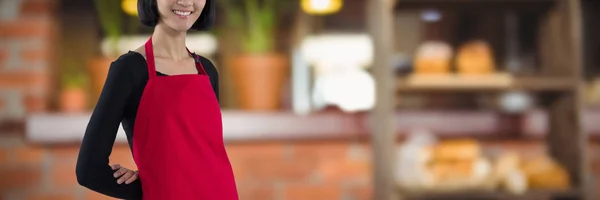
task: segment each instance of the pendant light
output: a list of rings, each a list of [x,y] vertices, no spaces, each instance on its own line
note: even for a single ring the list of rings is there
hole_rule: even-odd
[[[136,16],[138,15],[137,8],[137,0],[123,0],[121,5],[123,10],[123,11],[129,15]]]
[[[301,6],[304,11],[305,12],[309,14],[318,15],[323,15],[332,14],[338,12],[341,8],[343,3],[342,0],[302,0]]]

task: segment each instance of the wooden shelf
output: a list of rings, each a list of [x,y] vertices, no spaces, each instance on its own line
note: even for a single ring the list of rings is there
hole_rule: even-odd
[[[542,199],[564,198],[571,199],[577,199],[581,198],[581,193],[575,189],[564,191],[554,191],[550,190],[546,191],[530,191],[524,194],[519,195],[502,192],[477,192],[471,191],[467,192],[447,193],[438,193],[434,192],[420,193],[402,193],[406,195],[407,199],[414,200],[519,200]]]
[[[555,0],[397,0],[395,7],[396,10],[441,9],[456,9],[472,11],[499,10],[516,10],[539,11],[545,11],[552,7]]]
[[[397,92],[406,93],[444,92],[493,92],[511,90],[542,91],[540,92],[558,92],[573,91],[576,87],[576,81],[567,78],[547,77],[519,77],[513,78],[509,76],[501,76],[464,77],[457,75],[421,75],[419,76],[410,76],[397,78],[396,83]]]
[[[596,192],[589,189],[596,187],[588,180],[591,172],[585,166],[588,162],[584,150],[587,144],[587,135],[583,126],[581,111],[581,89],[578,85],[582,76],[583,50],[581,9],[581,0],[396,0],[392,8],[389,0],[372,0],[368,7],[369,31],[373,36],[374,43],[373,74],[376,81],[377,101],[373,112],[372,145],[374,154],[373,167],[374,186],[373,199],[391,199],[395,197],[410,197],[409,193],[394,189],[394,174],[396,147],[394,142],[396,121],[388,119],[394,118],[395,93],[412,92],[499,92],[513,89],[540,92],[561,92],[547,100],[547,132],[545,136],[549,156],[564,166],[574,185],[583,188],[578,191],[556,192],[530,192],[521,196],[498,193],[485,193],[467,192],[462,194],[420,195],[420,199],[539,199],[535,197],[565,197],[571,199],[596,200]],[[414,34],[430,35],[430,38],[442,38],[442,40],[456,40],[459,29],[471,29],[465,36],[486,38],[491,41],[497,39],[494,43],[501,44],[500,36],[493,27],[498,25],[492,20],[471,21],[467,19],[492,15],[498,16],[498,11],[527,11],[537,21],[533,38],[538,41],[535,45],[536,60],[540,63],[538,71],[566,78],[540,77],[520,77],[516,78],[498,77],[493,80],[478,78],[457,78],[421,80],[390,76],[394,71],[389,62],[397,48],[394,41],[399,34],[418,29],[412,28],[396,29],[398,11],[407,9],[411,10],[428,9],[438,9],[444,11],[451,9],[447,23],[432,24],[427,32],[414,32]],[[452,33],[440,36],[448,28]],[[413,21],[417,16],[411,15]],[[478,28],[468,28],[475,25]],[[412,39],[412,36],[402,39]],[[394,32],[401,29],[401,33]],[[454,26],[454,29],[445,26]]]

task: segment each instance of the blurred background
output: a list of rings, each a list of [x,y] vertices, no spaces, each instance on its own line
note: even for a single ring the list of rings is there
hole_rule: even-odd
[[[468,199],[479,194],[482,198],[565,199],[596,199],[600,188],[594,183],[600,175],[600,147],[597,140],[600,133],[600,44],[599,35],[600,2],[593,0],[484,1],[480,0],[271,0],[217,0],[217,22],[211,31],[189,33],[187,43],[191,50],[210,59],[217,67],[226,146],[236,175],[240,200],[375,200],[375,193],[392,181],[395,193],[423,197],[422,193],[448,192],[436,198]],[[43,199],[78,200],[111,199],[77,185],[75,164],[80,142],[112,61],[122,54],[143,45],[153,30],[138,22],[135,0],[0,0],[0,200]],[[120,129],[110,161],[135,169],[124,134]],[[378,86],[391,83],[393,94],[381,95]],[[379,143],[372,140],[374,134],[391,134],[388,141]],[[392,132],[377,128],[393,125]],[[370,118],[373,109],[381,113]]]

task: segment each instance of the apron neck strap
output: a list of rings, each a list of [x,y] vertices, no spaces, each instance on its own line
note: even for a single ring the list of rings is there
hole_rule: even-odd
[[[155,62],[154,57],[153,48],[152,37],[150,37],[148,41],[145,44],[145,49],[147,65],[148,73],[149,78],[152,78],[156,76]]]

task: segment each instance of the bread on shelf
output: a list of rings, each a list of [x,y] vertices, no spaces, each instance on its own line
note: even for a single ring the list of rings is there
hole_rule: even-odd
[[[475,40],[468,42],[459,47],[456,58],[456,65],[458,73],[464,75],[471,74],[475,75],[486,74],[490,74],[495,72],[495,64],[493,53],[493,51],[490,46],[486,41],[480,40]]]
[[[435,41],[430,41],[424,43],[420,45],[416,51],[413,65],[414,72],[417,74],[443,74],[450,73],[451,69],[451,62],[453,55],[453,51],[450,45],[447,44],[447,43]]]
[[[532,159],[525,160],[522,164],[521,168],[522,168],[526,175],[530,188],[535,189],[541,189],[564,190],[569,189],[571,184],[569,176],[566,170],[560,165],[557,162],[546,156],[539,156]]]
[[[437,161],[473,161],[481,156],[481,149],[479,144],[475,140],[469,139],[457,139],[455,140],[447,140],[439,142],[438,144],[432,147],[432,160]]]
[[[485,192],[500,191],[518,195],[523,194],[531,190],[568,190],[571,184],[569,176],[565,169],[549,157],[545,155],[538,156],[533,159],[524,159],[517,152],[502,151],[498,154],[486,151],[475,139],[460,139],[436,141],[435,143],[424,144],[410,152],[402,152],[405,156],[409,154],[414,158],[407,160],[398,172],[415,175],[412,180],[399,180],[401,189],[418,194],[432,192],[452,193],[457,192]],[[413,166],[411,169],[406,166]]]

